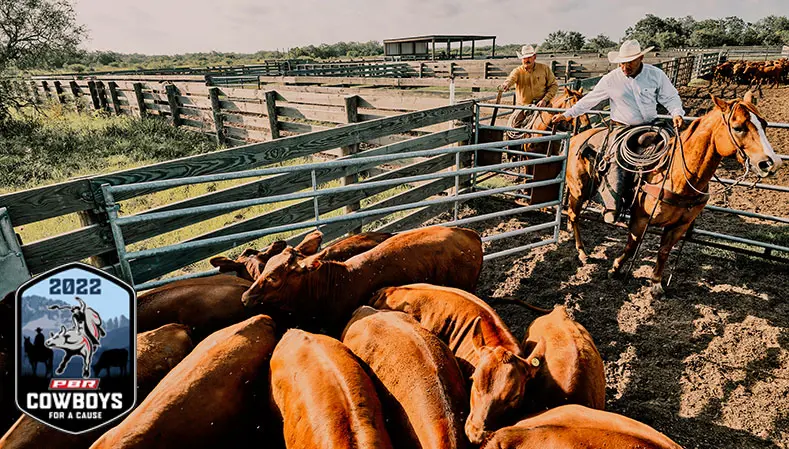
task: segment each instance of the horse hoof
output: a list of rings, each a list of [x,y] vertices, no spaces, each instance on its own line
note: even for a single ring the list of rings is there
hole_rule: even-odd
[[[612,268],[608,270],[608,278],[611,279],[617,279],[621,277],[621,274],[618,269],[614,268]]]
[[[665,293],[665,291],[662,285],[658,282],[659,283],[653,283],[650,289],[650,293],[652,297],[652,299],[658,299],[662,297]]]
[[[588,257],[586,253],[582,251],[579,251],[578,254],[578,258],[581,263],[581,264],[586,265],[588,262]]]

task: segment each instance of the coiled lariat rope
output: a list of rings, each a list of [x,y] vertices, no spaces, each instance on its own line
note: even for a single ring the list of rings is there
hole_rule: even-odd
[[[656,126],[651,126],[649,131],[654,131],[659,137],[661,143],[657,143],[645,148],[635,151],[628,147],[627,143],[632,136],[644,133],[644,127],[639,127],[625,131],[617,135],[613,145],[616,150],[615,152],[617,164],[625,171],[642,175],[646,173],[656,171],[666,166],[669,160],[666,155],[670,149],[669,141],[674,135],[673,130],[664,127]]]

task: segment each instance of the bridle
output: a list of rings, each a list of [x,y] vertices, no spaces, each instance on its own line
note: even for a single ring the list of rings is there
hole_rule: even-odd
[[[742,182],[750,174],[750,160],[746,153],[744,148],[738,143],[733,133],[731,122],[735,110],[739,102],[729,108],[731,109],[727,117],[725,113],[721,112],[721,116],[725,125],[732,144],[734,145],[738,156],[742,159],[745,167],[745,171],[736,181],[725,188],[716,194],[727,195],[731,190]],[[689,169],[686,161],[683,142],[679,133],[676,138],[679,145],[683,164],[683,175],[688,186],[698,194],[712,196],[707,192],[703,192],[696,188],[688,178]],[[716,174],[712,175],[719,183],[724,184]]]

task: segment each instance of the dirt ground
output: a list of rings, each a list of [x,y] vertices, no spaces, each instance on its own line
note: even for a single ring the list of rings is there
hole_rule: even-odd
[[[571,235],[563,230],[558,245],[547,245],[522,254],[486,261],[478,294],[482,297],[512,295],[548,309],[561,303],[590,331],[605,362],[607,382],[607,409],[649,424],[687,448],[789,448],[789,289],[786,285],[789,264],[745,256],[688,243],[677,265],[675,249],[665,274],[675,273],[665,298],[653,301],[648,293],[647,282],[655,260],[658,237],[648,236],[631,275],[619,280],[606,276],[611,263],[624,247],[625,229],[610,227],[598,221],[583,221],[583,236],[591,259],[587,265],[579,264]],[[733,234],[767,237],[788,244],[789,225],[778,226],[707,212],[698,227]],[[729,206],[789,217],[789,194],[738,189],[729,199]],[[789,122],[789,89],[767,91],[759,106],[768,121]],[[550,220],[546,213],[529,213],[501,222],[470,225],[486,236]],[[496,307],[519,339],[536,314],[513,304]],[[503,209],[494,199],[470,203],[462,215],[479,214]],[[777,153],[789,154],[789,130],[769,132]],[[534,237],[519,237],[496,242],[486,248],[486,253],[532,242]],[[789,186],[789,165],[778,176],[765,182]],[[708,106],[700,100],[691,104],[693,114]],[[726,165],[732,169],[727,178],[740,174],[737,163]]]

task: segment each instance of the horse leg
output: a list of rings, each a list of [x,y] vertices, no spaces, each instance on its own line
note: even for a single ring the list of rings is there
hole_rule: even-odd
[[[581,210],[586,200],[584,193],[583,192],[587,189],[583,189],[581,197],[577,198],[571,195],[569,196],[568,219],[568,224],[573,231],[575,244],[579,259],[582,264],[586,264],[588,260],[588,256],[585,250],[580,232],[579,223]]]
[[[618,275],[622,266],[629,258],[633,256],[642,237],[649,220],[648,216],[639,212],[635,212],[630,222],[628,238],[623,254],[616,259],[608,273],[610,277]]]
[[[660,248],[657,257],[657,261],[652,274],[650,292],[653,298],[660,298],[665,292],[662,283],[663,272],[671,251],[674,246],[691,226],[692,222],[679,225],[675,227],[671,227],[664,229],[661,238]]]

